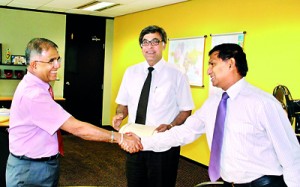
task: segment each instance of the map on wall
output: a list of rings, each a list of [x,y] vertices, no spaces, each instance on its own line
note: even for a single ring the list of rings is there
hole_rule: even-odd
[[[213,34],[209,35],[212,37],[212,42],[211,49],[215,46],[224,43],[234,43],[239,45],[242,47],[244,47],[244,37],[246,33],[247,32],[237,32],[239,33],[235,33],[217,34]],[[210,95],[216,93],[221,92],[223,91],[219,88],[213,86],[210,80],[209,82],[209,93]]]
[[[190,85],[197,86],[203,86],[203,65],[205,36],[201,37],[188,38],[176,39],[170,39],[168,57],[168,61],[177,65],[182,72],[183,72],[187,75]]]

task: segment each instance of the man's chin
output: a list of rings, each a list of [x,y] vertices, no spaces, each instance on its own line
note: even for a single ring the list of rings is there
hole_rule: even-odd
[[[56,81],[57,80],[57,76],[53,76],[49,77],[50,81]]]

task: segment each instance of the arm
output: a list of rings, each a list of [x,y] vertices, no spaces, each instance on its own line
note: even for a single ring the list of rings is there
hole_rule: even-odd
[[[181,111],[171,123],[172,124],[162,124],[158,127],[155,129],[159,132],[163,132],[172,128],[172,127],[180,125],[184,123],[187,118],[191,115],[191,110],[187,111]]]
[[[196,113],[187,118],[184,124],[175,127],[162,133],[157,133],[152,136],[146,137],[141,137],[141,141],[143,146],[143,150],[146,151],[150,150],[156,152],[162,152],[167,150],[173,147],[184,145],[185,145],[194,141],[201,135],[206,132],[205,131],[205,126],[203,121],[197,116],[197,112],[194,112]]]
[[[85,140],[97,141],[104,142],[118,143],[120,144],[124,142],[126,142],[127,147],[127,151],[132,152],[136,152],[142,149],[142,146],[138,137],[134,136],[129,136],[125,134],[123,135],[119,133],[113,131],[109,131],[79,120],[71,116],[67,121],[65,121],[61,127],[61,129],[66,131]]]
[[[262,113],[265,118],[261,119],[261,123],[265,124],[266,131],[272,143],[277,156],[277,158],[281,166],[282,166],[284,179],[287,186],[299,186],[300,182],[298,175],[300,172],[300,146],[292,127],[289,121],[285,112],[280,104],[274,104],[274,107],[265,106],[263,111],[258,111]]]
[[[125,119],[128,115],[128,107],[123,105],[118,104],[116,112],[116,114],[113,118],[112,120],[113,128],[117,130],[119,130],[123,119]]]

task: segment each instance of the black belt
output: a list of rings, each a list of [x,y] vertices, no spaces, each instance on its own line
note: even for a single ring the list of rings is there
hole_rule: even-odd
[[[230,187],[228,186],[235,187],[256,187],[263,186],[269,184],[275,184],[280,181],[281,183],[282,181],[284,185],[283,177],[282,175],[280,176],[265,175],[251,182],[247,183],[242,183],[238,184],[227,182],[225,180],[224,185],[226,187]]]
[[[49,161],[57,159],[59,157],[59,153],[55,155],[49,157],[35,158],[30,158],[26,156],[22,155],[24,156],[18,156],[11,153],[10,153],[12,156],[21,160],[38,161],[36,162],[43,161]]]

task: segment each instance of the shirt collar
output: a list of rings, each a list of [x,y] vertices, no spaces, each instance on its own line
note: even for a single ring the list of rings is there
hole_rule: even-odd
[[[25,76],[28,81],[29,79],[29,82],[31,82],[35,84],[37,84],[41,86],[45,89],[49,89],[50,86],[49,83],[47,83],[43,81],[39,78],[33,74],[28,71],[26,74],[26,76]]]
[[[153,66],[153,67],[155,71],[155,72],[159,72],[164,66],[166,62],[163,58],[158,62]],[[148,63],[147,62],[146,60],[144,63],[144,70],[147,74],[148,72],[148,68],[150,67]]]
[[[247,83],[244,77],[238,81],[233,85],[226,91],[230,98],[231,100],[232,98],[232,100],[236,98],[239,93],[247,86]]]

